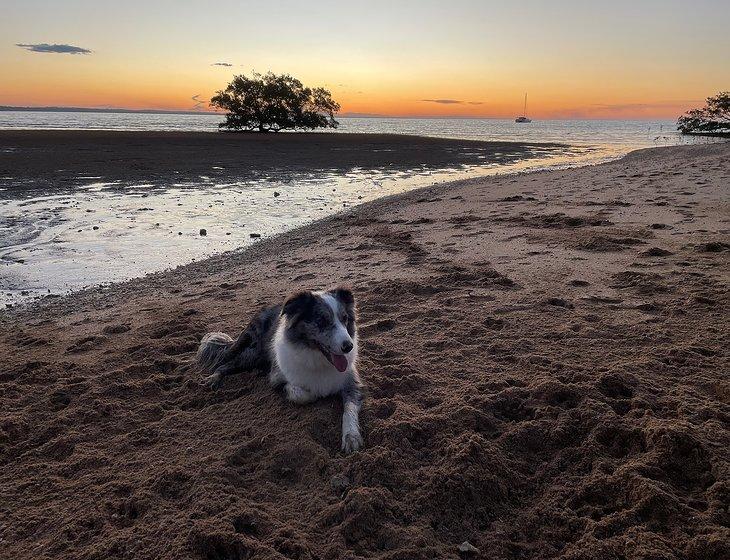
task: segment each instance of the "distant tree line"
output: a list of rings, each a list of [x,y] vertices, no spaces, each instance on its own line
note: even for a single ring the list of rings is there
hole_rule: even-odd
[[[278,132],[282,130],[312,130],[318,128],[336,128],[338,124],[334,117],[341,107],[332,98],[331,94],[327,89],[305,87],[299,80],[287,74],[277,75],[270,72],[264,75],[256,73],[250,78],[244,75],[235,76],[225,90],[218,91],[211,101],[211,105],[226,111],[225,121],[219,124],[219,128],[231,131],[250,132]]]
[[[723,135],[730,135],[730,92],[719,92],[715,97],[708,97],[704,108],[691,110],[677,120],[678,129],[684,134],[700,134]]]

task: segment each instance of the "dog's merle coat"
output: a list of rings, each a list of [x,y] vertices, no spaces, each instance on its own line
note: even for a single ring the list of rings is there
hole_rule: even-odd
[[[344,287],[328,291],[303,291],[289,298],[283,304],[266,308],[256,315],[236,341],[224,333],[209,333],[202,339],[198,354],[198,362],[202,369],[210,374],[205,380],[206,385],[216,388],[224,376],[255,370],[267,371],[272,386],[284,385],[288,400],[297,403],[304,404],[329,395],[340,393],[344,404],[342,427],[342,447],[346,452],[355,451],[362,445],[358,417],[362,399],[360,390],[361,384],[355,365],[358,353],[355,303],[353,293]]]

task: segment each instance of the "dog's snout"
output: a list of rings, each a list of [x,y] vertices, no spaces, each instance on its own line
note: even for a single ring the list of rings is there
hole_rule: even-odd
[[[350,352],[353,348],[353,343],[349,340],[347,340],[342,343],[341,347],[342,351],[346,354]]]

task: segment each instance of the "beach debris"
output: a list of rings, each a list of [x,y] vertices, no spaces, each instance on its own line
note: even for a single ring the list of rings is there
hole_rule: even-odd
[[[180,235],[181,237],[182,234],[181,230],[180,232],[179,230],[178,235]]]
[[[274,191],[273,195],[275,196],[273,197],[279,197],[280,195],[281,194],[277,191]]]
[[[480,550],[467,541],[465,541],[459,545],[458,544],[458,549],[460,553],[465,554],[478,554]]]
[[[207,230],[205,228],[201,228],[199,231],[199,235],[202,236],[207,236]]]
[[[94,230],[98,230],[99,228],[99,226],[93,226],[92,229]]]
[[[260,238],[261,236],[261,234],[257,233],[251,233],[249,234],[250,238]]]

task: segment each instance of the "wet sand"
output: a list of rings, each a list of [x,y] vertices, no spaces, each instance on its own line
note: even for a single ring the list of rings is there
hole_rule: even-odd
[[[643,150],[614,163],[580,169],[471,180],[424,189],[370,203],[247,249],[115,286],[8,310],[0,316],[0,408],[0,539],[5,555],[15,558],[359,558],[404,559],[458,558],[464,540],[480,550],[461,556],[500,559],[717,559],[730,556],[730,378],[728,306],[730,302],[730,144]],[[351,284],[359,299],[362,376],[368,388],[362,415],[365,449],[348,457],[339,452],[341,404],[334,398],[304,408],[289,404],[258,375],[231,377],[217,393],[200,388],[196,373],[186,368],[202,334],[215,329],[236,333],[255,310],[299,288]]]
[[[157,186],[201,180],[201,176],[214,176],[219,183],[275,174],[310,173],[323,170],[343,172],[356,168],[392,168],[397,169],[438,168],[495,163],[503,164],[537,155],[570,151],[567,145],[477,141],[381,134],[285,133],[267,135],[190,132],[138,132],[73,130],[0,130],[0,184],[6,188],[3,197],[20,193],[57,192],[76,187],[79,176],[96,178],[100,181],[117,181],[128,184],[143,182]]]
[[[584,158],[600,157],[601,151],[555,144],[481,142],[394,135],[344,134],[273,134],[267,136],[244,134],[88,131],[13,131],[0,131],[0,307],[51,294],[58,295],[109,282],[117,282],[160,271],[252,243],[251,233],[267,238],[369,200],[431,184],[513,168],[570,162],[575,165]]]

